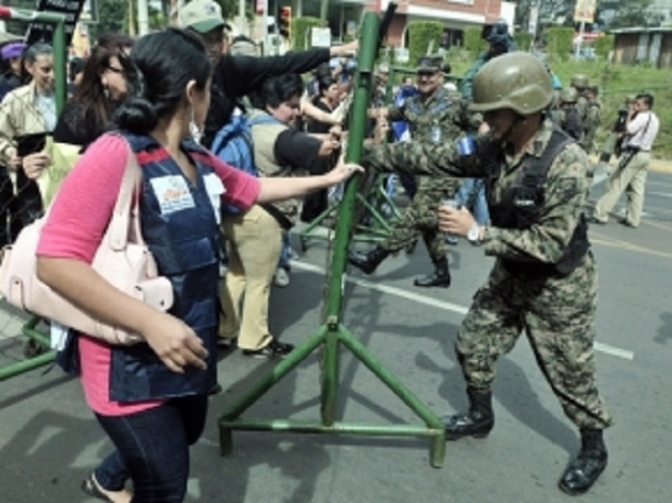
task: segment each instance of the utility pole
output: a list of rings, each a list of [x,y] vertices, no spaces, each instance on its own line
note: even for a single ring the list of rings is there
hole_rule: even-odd
[[[135,9],[133,0],[129,0],[127,3],[128,13],[128,34],[133,38],[136,34],[135,13]]]
[[[328,17],[328,8],[329,4],[328,0],[322,0],[321,2],[320,17],[321,20],[326,22]]]
[[[141,36],[146,35],[149,31],[148,0],[137,0],[138,12],[138,34]]]
[[[241,35],[246,35],[247,30],[246,29],[247,25],[246,20],[246,0],[239,0],[239,29]]]

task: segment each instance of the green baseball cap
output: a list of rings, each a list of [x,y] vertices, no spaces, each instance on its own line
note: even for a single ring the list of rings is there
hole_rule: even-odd
[[[230,29],[230,27],[223,19],[220,5],[216,2],[212,0],[193,0],[179,10],[178,22],[181,28],[189,28],[201,34],[206,33],[218,27]]]

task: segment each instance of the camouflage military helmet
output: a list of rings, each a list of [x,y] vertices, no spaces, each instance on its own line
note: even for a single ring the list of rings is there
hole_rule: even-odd
[[[570,85],[578,89],[582,89],[587,87],[589,84],[589,80],[587,76],[583,74],[576,74],[571,77]]]
[[[567,88],[563,88],[561,92],[559,98],[562,103],[568,103],[572,104],[577,102],[578,98],[578,91],[572,87]]]
[[[549,106],[553,98],[553,89],[550,75],[541,61],[529,53],[523,52],[511,52],[489,60],[477,73],[473,82],[473,102],[470,108],[477,112],[485,112],[503,109],[510,109],[521,115],[530,115],[541,111]]]

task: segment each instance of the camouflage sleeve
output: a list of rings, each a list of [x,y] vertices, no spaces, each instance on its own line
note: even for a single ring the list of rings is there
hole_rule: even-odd
[[[394,121],[400,121],[405,120],[405,115],[404,110],[406,109],[402,106],[391,106],[387,107],[387,120],[391,122]]]
[[[485,254],[511,260],[550,263],[557,263],[564,253],[579,222],[588,193],[588,180],[587,176],[588,160],[584,151],[575,144],[570,144],[555,160],[548,173],[544,192],[545,196],[539,220],[528,229],[507,229],[490,227],[485,230],[484,236]]]
[[[459,90],[466,100],[471,101],[473,97],[473,80],[476,74],[485,63],[486,61],[486,52],[479,54],[479,56],[465,74],[461,81]]]
[[[371,146],[364,149],[360,163],[367,169],[379,172],[386,172],[405,173],[413,175],[449,175],[459,177],[474,177],[479,178],[485,176],[487,172],[488,163],[483,161],[489,159],[488,150],[494,147],[488,135],[482,135],[475,140],[477,155],[472,155],[465,157],[460,155],[455,144],[451,142],[438,144],[415,142],[410,143],[402,142]]]

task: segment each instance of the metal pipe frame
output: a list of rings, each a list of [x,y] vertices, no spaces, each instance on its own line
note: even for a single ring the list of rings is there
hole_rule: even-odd
[[[232,430],[277,431],[286,432],[340,434],[397,437],[427,437],[431,439],[430,454],[430,465],[437,468],[443,465],[445,454],[445,432],[443,423],[403,382],[394,375],[350,332],[341,323],[344,277],[360,176],[356,176],[348,182],[339,210],[335,233],[331,266],[329,273],[324,323],[286,358],[254,385],[219,418],[220,448],[222,455],[231,454],[233,447]],[[339,376],[339,351],[341,344],[350,351],[418,416],[422,419],[425,425],[383,425],[351,424],[336,420]],[[302,421],[283,419],[252,419],[239,417],[254,403],[314,351],[322,349],[323,362],[321,374],[320,421]],[[350,121],[350,140],[346,156],[347,162],[357,162],[361,159],[367,112],[373,75],[373,69],[379,44],[380,20],[375,13],[367,13],[364,18],[360,48],[358,72],[355,82],[355,99]]]

